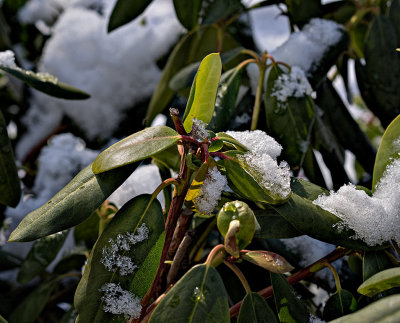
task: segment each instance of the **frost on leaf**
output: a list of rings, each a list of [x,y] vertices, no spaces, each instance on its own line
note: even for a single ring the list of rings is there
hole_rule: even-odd
[[[207,124],[202,121],[197,119],[198,118],[193,118],[193,122],[192,127],[191,136],[197,140],[201,142],[204,139],[208,137],[208,133],[206,129],[207,125]]]
[[[100,291],[105,292],[101,299],[104,303],[103,309],[105,312],[109,312],[113,314],[123,314],[128,315],[136,319],[140,317],[140,315],[142,308],[139,297],[136,296],[130,292],[122,289],[119,284],[111,283],[107,283],[101,287]]]
[[[280,108],[285,108],[288,97],[300,98],[311,94],[313,90],[305,75],[304,71],[300,68],[296,66],[293,66],[288,74],[287,73],[281,74],[278,78],[274,83],[273,91],[272,96],[276,97]]]
[[[132,259],[124,254],[126,252],[130,250],[131,246],[143,241],[148,238],[149,230],[143,222],[142,225],[137,229],[137,233],[133,234],[128,232],[124,234],[118,234],[116,239],[109,239],[108,244],[103,248],[102,253],[103,257],[102,257],[101,261],[106,268],[111,272],[115,272],[119,270],[120,275],[124,276],[129,274],[139,267],[133,263]]]
[[[276,159],[280,154],[282,150],[282,146],[264,132],[260,130],[253,131],[245,131],[241,132],[235,131],[227,131],[226,133],[245,145],[250,151],[240,157],[242,161],[249,165],[254,172],[261,181],[261,184],[269,190],[283,198],[286,198],[290,193],[290,169],[288,164],[283,160],[279,165]]]
[[[16,66],[15,61],[15,54],[10,50],[5,50],[7,51],[0,52],[0,66],[7,67],[14,67]]]
[[[329,196],[324,195],[320,195],[313,203],[334,214],[343,221],[338,224],[338,228],[349,228],[354,230],[356,234],[353,238],[360,238],[367,244],[371,246],[379,245],[392,239],[400,243],[400,160],[395,160],[388,165],[382,177],[375,187],[375,192],[373,197],[369,197],[364,191],[358,190],[351,184],[342,186],[336,193],[332,192]]]
[[[208,172],[203,184],[201,190],[199,194],[194,201],[197,209],[201,213],[206,214],[210,214],[216,207],[221,197],[222,190],[227,186],[227,180],[225,176],[220,173],[217,167],[212,168],[207,170]]]

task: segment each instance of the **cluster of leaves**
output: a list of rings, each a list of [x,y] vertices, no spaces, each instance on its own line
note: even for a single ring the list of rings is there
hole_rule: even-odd
[[[258,6],[285,4],[292,26],[302,28],[312,17],[326,17],[345,25],[348,31],[336,48],[331,49],[309,76],[317,97],[288,98],[286,113],[280,113],[272,85],[280,75],[290,72],[290,65],[276,62],[268,53],[256,54],[251,41],[239,32],[239,17],[248,11],[239,0],[190,2],[174,0],[177,18],[188,31],[178,42],[168,58],[159,84],[149,104],[146,121],[148,125],[157,114],[163,112],[177,93],[188,98],[182,121],[176,109],[170,111],[175,130],[168,126],[148,127],[127,137],[104,151],[46,204],[26,216],[10,237],[11,241],[35,241],[25,260],[1,251],[2,270],[19,267],[18,282],[25,285],[21,291],[29,296],[4,294],[2,311],[10,322],[32,322],[40,315],[50,322],[62,312],[56,305],[62,302],[71,303],[71,294],[75,297],[73,308],[63,315],[63,322],[75,316],[82,322],[125,321],[128,317],[122,313],[105,312],[104,285],[115,283],[141,299],[142,309],[136,319],[155,322],[172,320],[212,322],[228,322],[230,317],[237,317],[237,321],[307,322],[316,314],[326,320],[357,322],[367,320],[377,322],[384,318],[398,319],[399,262],[389,244],[371,248],[362,241],[353,239],[353,230],[338,230],[335,225],[341,220],[311,203],[319,195],[326,192],[325,183],[313,152],[318,149],[332,174],[334,188],[349,182],[343,166],[345,149],[352,151],[361,167],[366,191],[378,181],[387,166],[399,153],[391,151],[393,140],[399,138],[398,100],[399,58],[394,49],[400,46],[400,33],[395,22],[400,13],[400,1],[394,0],[388,6],[386,1],[339,1],[323,6],[319,1],[263,1]],[[288,161],[294,176],[302,168],[311,182],[292,177],[291,193],[284,197],[278,196],[262,182],[257,172],[240,157],[249,149],[223,131],[238,127],[232,121],[236,116],[249,111],[254,117],[240,129],[262,129],[275,136],[284,148],[282,157]],[[355,58],[357,78],[364,101],[386,129],[377,157],[370,143],[339,97],[326,74],[334,63],[347,84],[347,62]],[[143,161],[149,159],[157,165],[164,180],[153,194],[135,197],[118,210],[106,200]],[[5,123],[0,115],[1,180],[0,185],[0,204],[15,206],[19,202],[20,186]],[[144,224],[149,230],[147,239],[130,247],[123,255],[132,258],[139,267],[128,275],[110,271],[104,264],[104,251],[109,243],[128,233],[136,235]],[[306,268],[300,268],[298,261],[276,239],[304,235],[339,246],[335,251]],[[69,99],[85,99],[88,94],[21,69],[8,67],[1,69],[48,94]],[[213,213],[203,214],[197,204],[210,172],[215,169],[227,178],[230,190],[224,192]],[[109,32],[136,18],[152,1],[117,0],[109,24]],[[63,258],[49,274],[46,270],[64,243],[69,231],[73,226],[75,241],[84,245],[86,249]],[[256,98],[248,91],[239,101],[239,86],[249,83],[243,67],[254,62],[261,71]],[[323,310],[312,305],[310,292],[300,284],[301,280],[322,286],[332,294]],[[336,292],[314,278],[312,274],[326,267],[330,268],[335,278]],[[340,277],[330,263],[348,254],[349,277]],[[199,138],[192,124],[195,119],[209,125],[207,133]],[[281,275],[292,269],[285,257],[298,271],[288,277]],[[162,190],[166,205],[161,206],[156,197]],[[258,123],[258,117],[264,105],[266,120]],[[40,277],[40,285],[26,284],[36,277]],[[268,69],[267,88],[263,87],[265,73]],[[179,173],[176,178],[169,178],[171,170]],[[12,305],[7,298],[23,300]],[[87,259],[82,278],[79,271]],[[356,302],[355,294],[362,295]]]

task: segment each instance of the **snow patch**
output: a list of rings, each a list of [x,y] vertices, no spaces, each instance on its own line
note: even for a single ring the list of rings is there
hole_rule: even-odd
[[[5,67],[14,67],[16,66],[15,61],[15,56],[14,52],[10,50],[5,50],[7,51],[0,52],[0,66]]]
[[[104,303],[103,309],[105,312],[109,312],[116,315],[123,314],[127,315],[133,318],[138,319],[140,315],[142,308],[139,297],[130,292],[126,290],[123,290],[119,284],[111,283],[107,283],[101,287],[100,291],[105,293],[101,298]]]

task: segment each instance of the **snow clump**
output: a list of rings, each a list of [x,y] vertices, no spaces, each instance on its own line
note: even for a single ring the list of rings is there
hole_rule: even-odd
[[[134,245],[148,239],[149,231],[148,227],[143,222],[140,227],[137,229],[137,233],[135,234],[128,232],[124,234],[118,234],[115,240],[109,238],[108,244],[103,248],[102,253],[103,257],[102,257],[101,261],[106,268],[111,272],[115,272],[119,270],[120,275],[125,276],[133,272],[133,271],[139,267],[133,263],[131,258],[119,253],[124,253],[130,250],[132,245]]]
[[[228,183],[226,177],[220,173],[217,167],[210,169],[209,167],[207,175],[202,186],[199,194],[196,198],[194,202],[198,211],[204,214],[210,214],[215,209],[218,204],[218,202],[221,198],[222,191],[226,187]]]
[[[196,119],[198,118],[193,118],[193,122],[192,126],[191,135],[192,137],[200,142],[204,139],[208,137],[208,133],[206,129],[206,128],[208,124],[205,123],[201,120]]]
[[[392,163],[388,165],[382,177],[375,187],[375,191],[372,197],[368,196],[363,190],[357,190],[355,186],[351,184],[342,186],[336,193],[332,191],[329,197],[322,193],[313,203],[332,213],[343,221],[337,224],[338,229],[348,228],[354,230],[355,234],[354,238],[358,238],[362,240],[370,246],[379,245],[393,239],[400,244],[400,160],[396,159]]]
[[[285,198],[291,193],[290,184],[290,168],[286,161],[283,161],[278,165],[276,158],[281,154],[282,146],[264,132],[260,130],[253,131],[245,131],[241,132],[237,131],[227,131],[226,133],[245,145],[250,150],[240,157],[245,162],[258,174],[261,179],[261,184],[265,187],[281,197]]]
[[[0,52],[0,66],[5,67],[14,67],[16,66],[15,61],[15,53],[10,50],[5,50],[7,51]]]
[[[138,319],[140,315],[142,308],[139,297],[128,291],[123,289],[119,284],[111,283],[106,283],[101,287],[100,291],[105,293],[101,298],[104,303],[103,309],[105,312],[109,312],[116,315],[123,314],[133,318]]]

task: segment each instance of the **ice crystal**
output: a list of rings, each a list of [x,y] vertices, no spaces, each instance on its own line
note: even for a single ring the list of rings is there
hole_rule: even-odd
[[[195,202],[198,211],[202,213],[207,214],[211,213],[215,208],[220,200],[222,191],[227,184],[227,180],[225,176],[220,173],[217,167],[208,170],[208,172],[201,189],[200,194],[196,197]]]
[[[130,250],[131,246],[140,242],[148,238],[149,230],[144,222],[142,225],[137,229],[137,233],[133,234],[128,232],[124,234],[118,234],[116,239],[109,239],[108,244],[103,248],[102,253],[103,257],[102,257],[101,261],[106,268],[110,271],[115,272],[119,270],[120,275],[124,276],[129,274],[139,267],[134,264],[131,258],[122,254],[125,252]]]
[[[300,98],[306,95],[311,95],[312,91],[313,91],[311,86],[307,79],[303,70],[297,66],[293,66],[288,74],[285,73],[279,76],[278,78],[274,83],[273,91],[272,96],[276,97],[279,105],[284,106],[284,104],[290,96],[291,97]]]
[[[208,133],[206,129],[207,126],[208,125],[201,120],[196,119],[198,118],[193,118],[193,122],[191,134],[192,137],[201,142],[204,139],[208,137]]]
[[[336,193],[332,191],[329,196],[324,195],[320,195],[313,203],[334,214],[343,221],[338,224],[338,228],[349,228],[355,231],[355,238],[360,238],[367,244],[371,246],[378,245],[393,239],[400,243],[400,160],[397,159],[388,165],[382,177],[375,187],[375,191],[373,197],[368,196],[363,190],[357,190],[355,186],[351,184],[342,186]]]
[[[0,52],[0,66],[7,67],[14,67],[16,66],[15,61],[15,54],[10,50],[5,50],[7,51]]]
[[[126,290],[123,290],[119,284],[111,283],[107,283],[101,287],[100,291],[105,292],[101,299],[104,303],[103,309],[105,312],[109,312],[113,314],[124,314],[136,319],[140,317],[140,315],[142,308],[139,297],[130,292]]]

